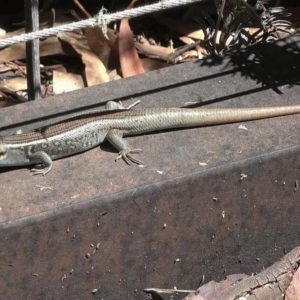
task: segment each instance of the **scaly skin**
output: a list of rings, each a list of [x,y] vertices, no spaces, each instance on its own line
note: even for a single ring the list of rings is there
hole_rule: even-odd
[[[133,110],[129,110],[113,102],[109,102],[107,106],[107,110],[80,114],[59,123],[25,133],[0,138],[0,167],[15,166],[22,166],[34,164],[40,164],[45,168],[39,169],[33,169],[34,174],[47,174],[51,169],[53,164],[53,160],[88,150],[107,140],[120,152],[117,159],[122,158],[129,164],[133,163],[144,164],[139,160],[135,158],[130,154],[140,152],[140,149],[130,149],[123,138],[124,136],[137,135],[145,133],[167,129],[221,124],[268,118],[300,113],[300,106],[271,107],[261,108],[200,109],[176,108],[162,108]]]

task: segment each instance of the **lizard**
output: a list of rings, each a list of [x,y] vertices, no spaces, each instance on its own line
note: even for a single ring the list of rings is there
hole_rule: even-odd
[[[106,140],[114,146],[119,152],[116,160],[122,159],[129,165],[133,164],[144,165],[142,161],[136,158],[131,154],[140,153],[142,149],[130,149],[123,137],[169,129],[184,128],[240,122],[288,115],[300,113],[300,105],[276,107],[246,108],[167,108],[131,109],[137,102],[125,109],[120,103],[108,101],[105,110],[80,113],[57,123],[30,131],[9,136],[0,137],[0,167],[37,165],[41,167],[30,170],[35,174],[46,175],[52,168],[54,160],[88,150],[95,147]]]

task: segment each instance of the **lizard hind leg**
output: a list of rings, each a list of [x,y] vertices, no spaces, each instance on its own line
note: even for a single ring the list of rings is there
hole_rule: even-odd
[[[51,171],[53,164],[51,157],[46,153],[42,151],[37,151],[37,152],[29,154],[30,160],[32,163],[37,164],[41,164],[43,168],[39,169],[35,168],[31,169],[31,172],[33,172],[33,175],[42,175],[44,176]]]
[[[106,136],[106,138],[119,152],[116,161],[122,158],[128,165],[132,165],[132,163],[135,163],[139,165],[145,165],[142,161],[135,158],[130,154],[137,153],[139,153],[143,151],[140,149],[129,149],[126,144],[125,140],[123,138],[123,131],[116,129],[111,129],[113,130],[109,130]]]

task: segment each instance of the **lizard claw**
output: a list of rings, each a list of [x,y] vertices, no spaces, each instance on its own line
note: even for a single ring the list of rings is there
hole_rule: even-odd
[[[48,173],[49,173],[52,167],[53,166],[51,166],[41,169],[37,169],[35,168],[31,169],[31,172],[33,172],[33,175],[40,175],[40,174],[44,176]]]
[[[135,163],[139,165],[146,165],[142,161],[135,158],[130,154],[133,153],[139,153],[143,151],[140,149],[134,149],[132,150],[126,149],[119,151],[118,155],[116,159],[116,161],[122,158],[128,165],[132,165],[132,163]]]

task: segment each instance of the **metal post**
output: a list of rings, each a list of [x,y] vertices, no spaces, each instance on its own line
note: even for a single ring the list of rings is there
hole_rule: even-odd
[[[33,100],[42,98],[41,88],[40,71],[39,45],[39,39],[37,39],[26,42],[26,54],[27,76],[28,100]],[[37,31],[39,28],[39,11],[38,0],[25,0],[25,23],[26,23],[25,27],[26,33]]]

